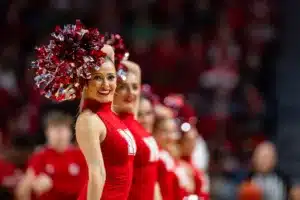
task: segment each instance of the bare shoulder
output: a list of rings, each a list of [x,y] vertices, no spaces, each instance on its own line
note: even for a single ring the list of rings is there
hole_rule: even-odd
[[[76,125],[75,127],[76,131],[76,135],[81,133],[85,134],[88,132],[98,132],[100,136],[106,133],[106,128],[103,122],[98,116],[98,115],[94,113],[89,110],[85,110],[79,115],[76,121]]]

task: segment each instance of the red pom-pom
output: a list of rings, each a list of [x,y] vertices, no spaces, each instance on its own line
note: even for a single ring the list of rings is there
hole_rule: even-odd
[[[37,60],[32,62],[32,66],[35,71],[35,83],[41,94],[48,98],[58,101],[69,99],[79,98],[83,87],[81,79],[90,79],[92,69],[97,69],[101,66],[106,55],[101,49],[104,44],[104,36],[100,34],[97,29],[85,29],[80,20],[76,20],[76,25],[65,25],[63,29],[57,25],[55,30],[51,35],[52,38],[48,45],[43,45],[36,48],[36,52]],[[68,93],[72,90],[72,94]]]
[[[125,46],[123,38],[118,34],[108,34],[106,38],[105,39],[105,43],[112,46],[114,50],[115,58],[115,65],[118,72],[119,79],[123,80],[123,82],[126,78],[126,76],[127,68],[123,65],[121,63],[121,62],[128,59],[129,55],[129,53]]]
[[[153,92],[151,86],[147,84],[143,84],[141,88],[141,92],[143,96],[150,100],[153,105],[156,104],[160,104],[160,100],[159,96],[154,93]]]

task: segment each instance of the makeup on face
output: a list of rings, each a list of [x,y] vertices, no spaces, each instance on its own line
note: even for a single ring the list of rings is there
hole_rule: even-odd
[[[117,83],[116,82],[116,74],[114,66],[112,62],[107,62],[102,65],[98,71],[94,71],[92,74],[92,78],[89,80],[88,85],[86,91],[86,97],[89,98],[94,99],[100,102],[109,102],[113,100],[113,98],[115,91]]]

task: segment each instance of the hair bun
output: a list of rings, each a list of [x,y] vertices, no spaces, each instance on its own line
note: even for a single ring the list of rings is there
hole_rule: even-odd
[[[104,44],[104,45],[101,50],[102,50],[102,52],[106,53],[107,56],[114,62],[115,62],[115,55],[114,50],[112,46],[107,44]]]

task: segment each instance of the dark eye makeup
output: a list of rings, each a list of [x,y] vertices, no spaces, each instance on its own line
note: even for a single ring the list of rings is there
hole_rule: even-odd
[[[108,81],[109,79],[111,81],[115,79],[115,75],[109,74],[111,75],[108,75],[107,79],[108,77]]]
[[[101,76],[97,75],[95,75],[93,79],[96,80],[101,80],[102,79]]]

